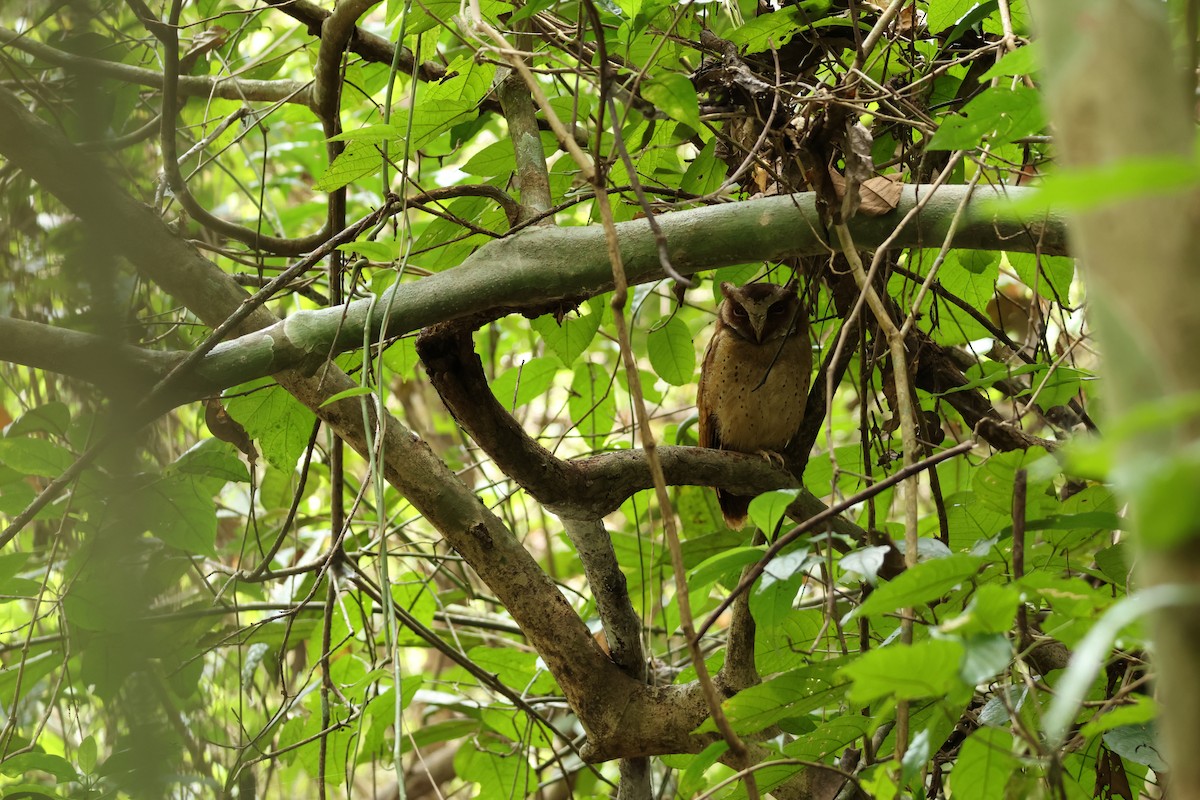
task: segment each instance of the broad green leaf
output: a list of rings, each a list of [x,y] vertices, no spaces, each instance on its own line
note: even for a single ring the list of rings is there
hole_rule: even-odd
[[[1155,700],[1149,696],[1138,694],[1134,694],[1129,698],[1132,702],[1128,705],[1121,705],[1098,715],[1081,727],[1080,732],[1085,737],[1090,738],[1105,731],[1128,725],[1138,725],[1150,722],[1156,719],[1159,714],[1159,709]]]
[[[559,368],[555,360],[548,357],[539,357],[502,372],[491,384],[492,390],[498,401],[510,412],[545,394],[551,387]]]
[[[869,651],[842,669],[842,674],[853,681],[849,696],[852,703],[862,705],[886,697],[911,700],[927,697],[941,697],[954,687],[963,685],[957,673],[965,650],[959,642],[946,640],[927,640],[910,646],[897,644]]]
[[[569,413],[576,429],[587,438],[595,448],[612,432],[615,421],[615,399],[613,395],[613,377],[605,367],[589,362],[582,362],[575,369],[568,402]]]
[[[679,796],[686,797],[693,797],[699,795],[705,786],[704,779],[704,773],[716,763],[718,759],[728,751],[729,744],[723,739],[718,738],[692,758],[680,776],[678,788]]]
[[[1070,290],[1074,275],[1074,260],[1063,256],[1038,256],[1022,253],[1006,253],[1006,260],[1024,283],[1044,298],[1065,304],[1070,304]]]
[[[937,278],[944,289],[979,311],[985,311],[995,297],[996,281],[999,275],[999,254],[994,252],[983,252],[955,251],[948,257],[939,270]]]
[[[233,446],[214,438],[205,438],[192,447],[164,470],[165,474],[191,475],[210,478],[223,482],[229,481],[240,482],[250,481],[250,477],[246,466],[236,454]]]
[[[313,185],[314,190],[324,192],[332,192],[366,176],[372,175],[380,169],[383,163],[382,156],[376,144],[365,141],[352,141],[329,165],[321,176]]]
[[[426,627],[432,626],[437,604],[434,594],[435,590],[428,580],[412,572],[405,572],[392,579],[391,586],[392,598],[397,605]],[[419,635],[401,625],[401,636],[406,642],[415,644],[422,641]]]
[[[729,40],[751,54],[765,51],[773,47],[777,49],[785,45],[798,33],[806,28],[829,11],[832,5],[831,0],[806,0],[795,5],[787,6],[777,11],[752,18],[729,34]]]
[[[362,240],[339,245],[337,249],[344,252],[355,253],[366,258],[382,262],[390,262],[398,258],[398,246],[394,240],[382,241],[376,241]]]
[[[291,473],[296,467],[297,462],[309,439],[315,416],[291,395],[268,379],[262,379],[232,390],[225,404],[226,410],[260,446],[267,461],[276,468]]]
[[[926,24],[930,33],[940,33],[956,23],[970,12],[978,4],[976,0],[930,0],[926,20]]]
[[[975,731],[964,743],[950,778],[950,786],[955,795],[963,794],[977,800],[1003,800],[1006,796],[1006,789],[1010,776],[1021,767],[1013,753],[1013,736],[1008,731],[992,727],[984,727]]]
[[[70,467],[75,460],[74,455],[67,449],[44,439],[21,436],[0,438],[0,463],[25,475],[55,478]]]
[[[725,179],[727,167],[715,157],[716,139],[708,142],[704,147],[689,164],[680,182],[681,191],[697,195],[705,195],[718,189]]]
[[[735,730],[744,733],[758,732],[788,717],[801,717],[814,710],[836,702],[844,690],[847,676],[839,672],[836,664],[826,662],[790,671],[744,690],[723,703],[724,710]],[[714,722],[709,718],[697,729],[696,733],[713,732],[717,730]]]
[[[416,352],[415,344],[416,340],[412,337],[405,337],[394,343],[384,351],[383,358],[384,363],[391,372],[406,379],[411,377],[419,362]]]
[[[959,675],[966,685],[975,685],[987,682],[1002,672],[1013,662],[1013,646],[1006,636],[996,633],[965,637],[962,641],[965,648],[965,652]]]
[[[36,432],[45,432],[57,436],[65,436],[71,421],[71,414],[66,404],[58,401],[52,401],[31,409],[23,414],[10,424],[3,434],[9,438]]]
[[[971,550],[979,541],[995,536],[1007,525],[1011,524],[1011,512],[1003,513],[979,502],[974,492],[961,492],[946,498],[947,519],[950,536],[950,546],[953,551]]]
[[[548,348],[558,357],[564,366],[574,368],[578,358],[592,341],[599,327],[602,315],[594,304],[590,303],[581,310],[581,316],[568,315],[562,318],[561,322],[557,322],[552,315],[545,315],[532,320],[531,325],[538,332]]]
[[[474,796],[480,800],[507,800],[518,797],[528,797],[536,783],[536,776],[524,753],[523,749],[492,734],[483,734],[463,743],[453,759],[458,777],[465,781],[477,784],[477,792]]]
[[[759,495],[752,500],[749,507],[749,515],[754,524],[761,530],[769,536],[773,536],[782,521],[786,525],[784,521],[787,508],[794,502],[797,496],[797,490],[777,490]]]
[[[767,564],[757,586],[752,591],[749,606],[758,625],[769,628],[778,624],[789,615],[800,589],[806,580],[813,561],[808,547],[781,553]]]
[[[1156,726],[1151,722],[1118,727],[1103,734],[1103,741],[1108,748],[1122,757],[1134,763],[1143,764],[1158,772],[1165,772],[1168,768],[1161,752],[1161,741],[1156,732]]]
[[[731,578],[736,582],[742,568],[757,561],[763,554],[763,548],[747,546],[733,548],[716,554],[706,559],[688,573],[688,587],[693,590],[713,583],[718,580]]]
[[[956,617],[945,620],[939,627],[942,632],[960,635],[979,634],[1001,634],[1011,629],[1019,600],[1019,592],[1011,586],[994,584],[986,584],[979,587],[973,595],[965,611]]]
[[[702,129],[699,112],[699,105],[695,88],[690,79],[680,73],[667,73],[660,76],[651,78],[643,87],[643,94],[647,99],[673,119],[686,124],[697,132]]]
[[[1041,46],[1040,42],[1035,41],[1008,53],[979,77],[980,82],[985,82],[997,77],[1008,76],[1023,76],[1033,74],[1039,62]]]
[[[5,758],[0,764],[0,772],[11,777],[18,777],[29,771],[39,771],[52,775],[60,782],[70,782],[79,780],[79,772],[63,757],[43,752],[25,752]],[[36,794],[31,793],[23,795],[31,799],[41,797],[40,791]],[[22,796],[18,794],[11,794],[6,791],[5,796],[14,798]],[[88,767],[85,772],[91,771]]]
[[[853,612],[853,616],[868,616],[889,613],[905,607],[914,607],[941,597],[955,587],[974,576],[983,562],[982,558],[958,554],[932,559],[908,569],[891,581],[882,584]]]
[[[213,502],[213,492],[205,487],[208,482],[193,476],[165,477],[153,482],[137,491],[129,500],[136,510],[137,519],[143,528],[167,544],[189,554],[216,557],[215,540],[217,528],[216,507]]]
[[[670,385],[679,386],[691,383],[694,377],[696,357],[694,343],[686,324],[676,316],[672,316],[664,322],[653,326],[647,338],[647,350],[650,361],[657,375]]]
[[[518,650],[510,648],[478,646],[473,648],[468,652],[473,662],[495,676],[504,684],[511,687],[520,687],[521,691],[533,694],[548,694],[558,692],[554,679],[541,663],[538,654],[530,650]]]
[[[927,146],[931,150],[969,150],[979,147],[985,136],[996,145],[1039,133],[1045,126],[1039,92],[1022,85],[1011,88],[997,86],[986,89],[963,107],[961,114],[943,117],[938,129]]]

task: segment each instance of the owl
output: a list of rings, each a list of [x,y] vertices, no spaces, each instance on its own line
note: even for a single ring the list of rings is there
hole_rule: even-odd
[[[716,327],[706,351],[698,389],[699,446],[778,457],[799,431],[804,414],[812,361],[806,321],[794,281],[785,286],[765,283],[750,284],[739,287],[725,281],[720,288],[724,299],[718,308]],[[717,489],[717,498],[727,525],[739,530],[745,521],[751,496],[736,495]]]

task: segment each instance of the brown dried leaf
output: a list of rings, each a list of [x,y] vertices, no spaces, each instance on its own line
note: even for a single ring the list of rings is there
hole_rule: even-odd
[[[860,201],[859,212],[868,216],[881,216],[894,211],[899,202],[902,191],[901,175],[897,172],[889,175],[871,177],[861,183],[860,190]]]
[[[220,401],[214,398],[205,400],[205,419],[206,425],[215,438],[234,445],[237,449],[246,455],[251,462],[255,461],[258,455],[251,438],[241,424],[232,418],[226,411]]]

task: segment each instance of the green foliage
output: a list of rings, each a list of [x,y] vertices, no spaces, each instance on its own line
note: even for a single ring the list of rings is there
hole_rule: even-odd
[[[674,514],[694,622],[706,619],[796,519],[793,501],[854,504],[771,559],[748,592],[759,681],[722,702],[729,724],[774,762],[754,773],[759,794],[806,776],[814,761],[849,772],[870,797],[1115,796],[1118,774],[1136,788],[1157,781],[1156,702],[1142,692],[1147,644],[1128,521],[1112,486],[1138,501],[1145,544],[1166,548],[1191,539],[1200,509],[1200,456],[1170,438],[1200,410],[1194,396],[1146,408],[1066,446],[1106,401],[1079,304],[1088,297],[1073,260],[1003,239],[982,250],[943,246],[937,236],[885,259],[879,285],[900,324],[914,305],[910,356],[924,457],[978,432],[976,449],[920,476],[917,563],[902,570],[907,492],[877,486],[904,463],[888,343],[867,310],[844,344],[850,359],[799,480],[754,498],[746,531],[728,531],[709,487],[671,485],[668,511],[641,482],[602,519],[623,577],[593,587],[558,518],[575,510],[519,483],[484,431],[467,436],[426,379],[410,319],[392,320],[384,350],[329,353],[360,385],[307,406],[268,376],[222,389],[221,406],[263,457],[246,459],[193,402],[152,419],[127,419],[150,385],[116,360],[98,385],[91,353],[21,352],[0,364],[0,519],[6,526],[99,441],[96,458],[0,550],[0,707],[0,789],[7,797],[250,797],[367,795],[434,772],[443,796],[517,798],[569,784],[575,798],[612,796],[617,764],[586,765],[574,751],[585,730],[565,687],[495,594],[420,510],[452,505],[449,472],[516,537],[593,631],[602,628],[600,593],[630,604],[658,682],[695,680],[662,513]],[[308,94],[321,53],[320,20],[299,23],[274,6],[203,0],[182,5],[182,53],[214,34],[222,41],[198,54],[175,119],[180,164],[195,202],[230,225],[187,211],[162,174],[159,79],[126,83],[116,65],[162,74],[161,32],[120,3],[0,10],[0,24],[32,42],[99,60],[82,70],[4,41],[11,89],[48,124],[64,131],[223,272],[253,289],[299,259],[254,244],[257,236],[297,239],[389,207],[386,219],[338,245],[342,298],[393,290],[441,313],[421,284],[514,228],[600,226],[603,216],[585,172],[601,166],[615,220],[808,190],[828,168],[845,177],[848,161],[906,184],[930,184],[952,151],[967,151],[947,180],[1009,186],[1046,176],[1039,199],[1007,210],[1029,219],[1048,209],[1089,210],[1118,199],[1195,187],[1196,159],[1151,159],[1055,173],[1024,2],[1006,2],[1020,46],[1000,57],[1005,24],[996,1],[928,0],[890,29],[855,74],[848,70],[879,11],[825,0],[766,6],[638,0],[480,2],[481,21],[456,0],[391,1],[371,11],[336,64],[340,133],[327,141]],[[475,315],[421,320],[470,324],[487,387],[518,428],[562,460],[640,448],[635,379],[658,445],[695,444],[695,388],[722,281],[800,279],[815,365],[833,354],[857,294],[844,259],[824,256],[724,265],[678,295],[667,281],[632,286],[625,314],[636,374],[626,373],[609,284],[572,286],[552,271],[525,280],[529,305],[474,296]],[[0,168],[2,314],[147,350],[191,351],[212,318],[110,252],[122,249],[33,179],[16,157]],[[749,796],[719,740],[652,759],[653,787],[665,796]],[[416,465],[391,462],[376,403],[421,438],[449,469],[406,499],[382,482]],[[328,256],[266,302],[279,317],[325,306],[334,295]],[[494,90],[511,75],[510,54],[527,53],[546,107],[528,96],[538,127],[527,131]],[[339,398],[364,411],[372,451],[357,455],[314,424]],[[1089,646],[1108,672],[1067,673],[1040,652]],[[711,672],[725,663],[730,614],[717,615],[701,644]],[[539,142],[553,217],[498,202],[529,202]],[[1051,697],[1071,697],[1050,720],[1078,737],[1050,753],[1044,736]],[[1125,459],[1125,445],[1144,436],[1164,442],[1151,458]],[[667,248],[675,266],[690,270],[701,256],[688,240]],[[989,425],[1026,436],[1020,448],[987,438]],[[509,35],[512,48],[494,49],[483,22]],[[521,258],[485,268],[535,275]],[[847,154],[853,122],[870,134]],[[561,274],[583,254],[564,246]],[[587,153],[581,167],[561,139]]]

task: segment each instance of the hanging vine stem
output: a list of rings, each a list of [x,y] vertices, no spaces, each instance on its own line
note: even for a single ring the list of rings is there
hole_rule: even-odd
[[[886,306],[869,280],[849,229],[844,222],[833,226],[857,285],[886,337],[892,362],[892,371],[902,436],[903,468],[908,469],[914,464],[918,450],[916,418],[911,398],[907,353],[904,344],[904,335],[892,318]],[[920,477],[914,474],[904,481],[905,493],[905,566],[910,569],[917,564],[918,537],[917,533],[918,521],[917,492]],[[900,701],[897,706],[896,749],[897,760],[902,759],[908,743],[909,726],[908,707],[906,701]],[[914,612],[910,606],[901,610],[901,641],[908,646],[912,643]]]

